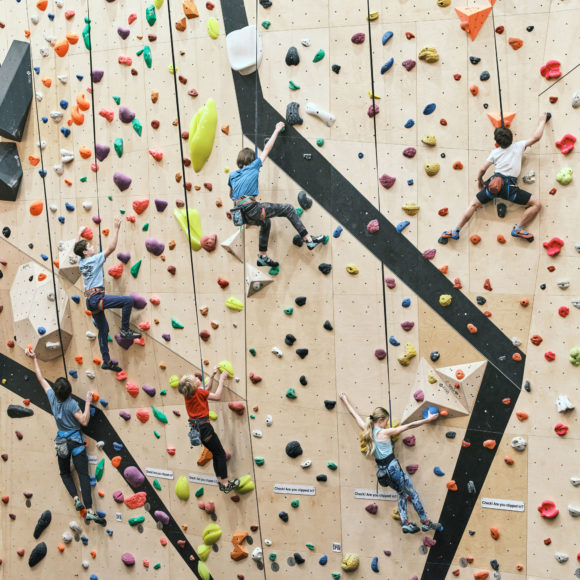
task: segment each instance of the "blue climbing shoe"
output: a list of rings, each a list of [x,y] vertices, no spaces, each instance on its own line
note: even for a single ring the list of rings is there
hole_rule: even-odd
[[[413,534],[419,532],[420,528],[415,523],[406,521],[407,522],[402,525],[402,530],[405,534],[409,533]]]
[[[421,528],[423,532],[427,532],[432,530],[437,531],[443,531],[443,526],[439,523],[437,522],[433,522],[427,519],[420,522],[422,523]]]
[[[321,235],[319,236],[313,236],[311,242],[307,242],[306,244],[308,249],[310,250],[314,250],[320,243],[324,244],[328,243],[329,236]]]
[[[459,231],[450,230],[446,230],[441,234],[441,238],[445,239],[449,239],[458,240],[460,236]]]
[[[259,266],[266,266],[272,268],[278,268],[279,264],[279,263],[273,260],[266,255],[263,255],[258,257],[257,264]]]
[[[519,230],[519,231],[514,227],[512,230],[511,235],[512,237],[525,239],[526,240],[531,243],[534,239],[534,236],[530,233],[523,230]]]

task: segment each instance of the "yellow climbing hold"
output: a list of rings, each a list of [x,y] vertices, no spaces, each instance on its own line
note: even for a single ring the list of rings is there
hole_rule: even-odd
[[[439,163],[435,162],[429,162],[425,164],[424,169],[425,167],[425,172],[430,176],[434,176],[439,172],[440,168],[440,167]]]
[[[189,208],[188,219],[186,215],[186,208],[182,207],[183,208],[175,208],[173,212],[182,229],[187,236],[189,230],[190,247],[195,251],[199,251],[201,248],[201,243],[202,231],[200,213],[195,209]],[[189,222],[189,229],[188,226],[188,220]]]
[[[188,500],[190,495],[189,485],[187,477],[183,476],[176,481],[175,491],[178,498],[184,500]]]
[[[211,576],[210,572],[206,565],[203,561],[199,560],[197,564],[197,571],[199,575],[202,580],[210,580]]]
[[[428,375],[427,380],[430,384],[434,384],[437,382],[437,378],[430,372]]]
[[[172,65],[169,65],[168,68],[169,73],[173,75],[174,74],[177,72],[177,68]]]
[[[156,9],[158,10],[161,9],[162,6],[164,2],[164,0],[154,0],[154,4]]]
[[[176,375],[172,375],[169,380],[170,387],[177,388],[180,378]]]
[[[237,493],[244,494],[253,491],[255,487],[250,475],[245,475],[240,478],[240,483],[237,489]]]
[[[429,146],[436,146],[437,142],[436,141],[436,137],[433,135],[426,135],[422,138],[421,142]]]
[[[406,202],[402,207],[403,211],[409,215],[413,216],[417,214],[420,208],[420,206],[414,202]]]
[[[239,311],[243,310],[243,303],[238,299],[234,297],[231,297],[227,299],[226,304],[227,307],[233,310],[237,310]]]
[[[369,89],[368,94],[370,99],[375,99],[377,100],[382,98],[379,95],[375,94],[370,90]]]
[[[209,545],[203,544],[199,545],[197,549],[197,553],[200,559],[205,562],[208,558],[211,551],[211,547]]]
[[[218,541],[222,534],[222,531],[219,525],[215,523],[211,523],[207,525],[202,534],[203,543],[209,546],[214,544]]]
[[[351,553],[346,553],[342,559],[341,566],[343,570],[348,571],[353,571],[358,569],[360,562],[359,555]]]
[[[398,420],[392,420],[390,427],[395,428],[399,426],[400,426],[400,421]],[[391,442],[394,443],[400,438],[400,434],[396,434],[396,435],[391,436]]]
[[[401,519],[398,508],[396,506],[392,511],[392,518],[396,520],[400,521]]]
[[[234,372],[232,363],[226,360],[224,360],[219,363],[218,364],[218,368],[220,372],[226,371],[228,374],[229,378],[233,378],[234,376]]]
[[[208,415],[211,421],[212,420],[214,421],[218,419],[217,413],[216,413],[213,411],[209,411],[209,415]]]
[[[368,14],[367,19],[369,21],[373,21],[378,19],[379,15],[378,11],[375,11]]]
[[[349,274],[353,275],[357,275],[359,272],[359,270],[357,266],[353,264],[349,264],[346,266],[346,270]]]
[[[439,300],[439,304],[444,307],[446,307],[450,305],[452,301],[452,299],[451,295],[445,294],[444,294],[440,296]]]
[[[426,46],[420,50],[418,57],[420,60],[424,60],[429,63],[433,63],[439,61],[439,56],[436,48],[431,46]]]
[[[208,19],[207,26],[207,31],[209,35],[212,39],[217,39],[219,35],[219,27],[217,19],[213,17],[212,17]]]
[[[451,4],[451,0],[437,0],[437,5],[440,7],[446,7],[450,5]]]
[[[189,129],[189,146],[190,156],[195,172],[199,172],[207,161],[212,151],[217,125],[217,112],[214,100],[209,98],[203,107],[198,110],[192,119]]]
[[[410,343],[405,343],[405,354],[401,356],[397,359],[399,363],[403,366],[409,366],[411,359],[415,357],[417,353],[415,347]]]

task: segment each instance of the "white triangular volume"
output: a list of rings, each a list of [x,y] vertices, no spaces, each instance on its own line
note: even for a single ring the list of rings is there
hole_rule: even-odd
[[[266,286],[273,282],[273,279],[253,266],[246,264],[246,295],[249,297],[263,289]]]
[[[243,240],[242,229],[240,228],[233,234],[220,244],[225,250],[236,258],[241,262],[243,262]]]
[[[443,367],[436,370],[436,372],[443,381],[448,382],[453,386],[457,383],[460,385],[457,390],[461,392],[465,398],[466,404],[469,411],[473,408],[485,371],[487,365],[487,361],[480,361],[469,363],[447,367]],[[459,380],[458,375],[461,376],[461,371],[465,376]]]

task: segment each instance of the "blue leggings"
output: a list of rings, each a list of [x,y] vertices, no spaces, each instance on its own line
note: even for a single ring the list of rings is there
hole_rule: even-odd
[[[402,525],[408,520],[407,511],[407,499],[409,498],[421,521],[427,518],[422,504],[418,494],[414,488],[409,476],[402,470],[398,461],[394,458],[387,467],[387,477],[382,478],[381,485],[387,485],[393,489],[399,496],[398,503],[398,507]]]

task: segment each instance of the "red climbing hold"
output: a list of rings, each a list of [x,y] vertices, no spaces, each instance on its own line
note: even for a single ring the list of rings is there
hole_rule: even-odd
[[[560,67],[560,62],[556,60],[550,60],[540,68],[540,72],[542,76],[548,80],[560,77],[562,73],[561,74]]]
[[[262,377],[259,376],[251,372],[249,375],[250,380],[252,383],[253,384],[257,384],[262,381]]]
[[[449,211],[447,207],[446,207],[444,208],[443,208],[438,211],[438,215],[442,217],[448,215],[448,211]]]
[[[555,425],[554,430],[558,436],[564,436],[567,434],[568,430],[568,426],[565,425],[561,423],[559,423]]]
[[[459,81],[461,78],[461,74],[457,73],[453,75],[454,80]]]
[[[379,231],[379,223],[377,219],[372,219],[367,225],[367,231],[372,234],[373,234]]]
[[[496,445],[497,444],[495,440],[490,439],[485,441],[484,440],[483,445],[484,447],[491,450],[495,449]]]
[[[551,500],[544,500],[538,508],[537,508],[543,518],[552,519],[558,515],[559,511],[555,504],[555,502]]]
[[[557,191],[557,189],[556,188],[552,188],[548,193],[551,195],[555,195]]]
[[[504,31],[504,26],[500,25],[501,26],[496,27],[495,31],[496,33],[501,35]]]
[[[123,264],[119,263],[114,266],[108,269],[108,274],[114,278],[116,279],[120,278],[123,272]]]
[[[156,161],[160,162],[163,158],[163,153],[161,150],[157,149],[149,149],[149,153]]]
[[[530,339],[530,340],[535,346],[539,346],[542,342],[543,340],[541,336],[537,334],[534,334]]]
[[[415,36],[415,35],[409,32],[406,32],[405,35],[408,40],[410,40],[416,37]]]
[[[220,277],[217,281],[218,285],[223,289],[224,289],[229,286],[229,281],[226,280]]]
[[[367,112],[367,115],[371,118],[375,117],[380,111],[380,110],[379,106],[375,104],[371,104]]]
[[[547,250],[547,254],[550,256],[554,256],[560,253],[561,249],[564,245],[564,241],[557,237],[555,237],[548,241],[543,243],[543,247]]]
[[[440,123],[442,126],[446,126],[447,124],[447,123],[446,119],[442,118],[440,119]]]
[[[458,487],[455,481],[453,479],[446,484],[446,487],[451,491],[457,491],[458,489]]]
[[[569,312],[569,308],[565,306],[561,306],[558,310],[558,314],[562,317],[564,318],[568,316],[570,311]]]
[[[511,465],[510,466],[514,464],[514,462],[513,458],[509,457],[510,456],[506,456],[504,457],[504,461],[507,465]]]
[[[505,238],[502,234],[498,234],[497,238],[496,238],[498,243],[503,244],[507,243]]]
[[[565,134],[560,140],[555,143],[556,147],[560,150],[562,154],[566,155],[574,149],[574,145],[576,141],[576,139],[573,135],[569,134]]]
[[[485,290],[492,291],[492,289],[491,284],[489,279],[486,279],[483,286]]]
[[[502,398],[502,403],[507,406],[509,406],[511,403],[511,398],[504,398],[503,400]]]
[[[544,354],[544,358],[549,362],[553,362],[555,360],[556,356],[552,351],[549,351]]]
[[[245,410],[245,406],[243,402],[241,401],[233,401],[228,403],[228,407],[237,414],[239,415],[243,415]]]
[[[462,286],[461,282],[459,278],[455,278],[454,281],[453,288],[456,289],[461,289],[462,287]]]
[[[133,210],[139,215],[140,215],[148,208],[149,204],[149,200],[147,199],[137,199],[139,200],[134,200],[132,204]]]
[[[470,240],[473,245],[477,245],[481,240],[481,238],[478,234],[474,234],[470,236]]]

